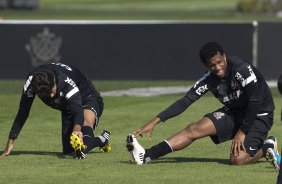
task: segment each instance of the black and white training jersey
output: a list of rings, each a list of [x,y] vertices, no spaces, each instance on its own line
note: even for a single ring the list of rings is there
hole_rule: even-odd
[[[18,112],[10,132],[9,139],[16,139],[23,126],[25,122],[28,117],[32,104],[36,95],[33,90],[31,86],[32,79],[35,72],[42,71],[48,71],[54,74],[55,78],[54,79],[57,86],[57,90],[56,94],[53,98],[49,97],[39,97],[45,104],[55,109],[62,111],[70,111],[73,115],[73,123],[78,124],[82,126],[84,122],[84,119],[82,103],[83,99],[84,99],[90,96],[96,96],[97,98],[101,98],[100,94],[95,88],[87,77],[76,68],[72,66],[68,66],[64,64],[57,63],[48,64],[42,65],[37,68],[31,72],[28,75],[24,85],[20,103]]]
[[[256,68],[236,57],[231,57],[227,59],[227,72],[225,77],[221,79],[209,71],[204,74],[186,94],[184,97],[178,100],[158,115],[162,122],[183,112],[193,103],[209,91],[223,104],[227,107],[241,113],[243,118],[243,121],[240,128],[245,134],[249,130],[256,117],[266,115],[274,111],[274,105],[270,89],[269,88],[261,73]]]

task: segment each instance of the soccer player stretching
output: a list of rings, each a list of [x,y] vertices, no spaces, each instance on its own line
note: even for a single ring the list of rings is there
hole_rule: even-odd
[[[141,165],[172,152],[184,149],[198,139],[209,136],[215,144],[218,144],[232,139],[230,157],[231,163],[235,165],[241,165],[253,163],[265,156],[273,163],[276,169],[279,169],[280,158],[277,148],[277,141],[275,137],[271,136],[267,138],[267,135],[273,123],[274,105],[270,89],[263,77],[256,68],[236,57],[228,57],[219,43],[211,42],[207,42],[200,50],[199,54],[201,60],[208,70],[183,97],[175,102],[162,112],[132,133],[127,136],[127,148],[134,162]],[[156,125],[178,115],[183,112],[193,103],[209,91],[225,106],[205,115],[201,119],[196,122],[191,123],[185,128],[166,140],[146,150],[138,143],[136,138],[144,133],[148,133],[150,139],[152,132]]]
[[[106,130],[103,131],[100,136],[94,137],[93,131],[97,127],[99,118],[102,114],[104,105],[103,104],[103,99],[88,78],[75,67],[71,67],[60,63],[53,63],[51,64],[41,65],[30,73],[27,77],[23,90],[18,112],[10,131],[8,142],[2,156],[8,156],[12,150],[14,143],[27,119],[33,102],[36,95],[47,105],[53,108],[61,111],[62,119],[62,134],[63,154],[69,154],[73,152],[75,157],[81,159],[85,158],[88,152],[95,147],[99,147],[102,151],[106,152],[110,151],[109,139],[110,133]]]

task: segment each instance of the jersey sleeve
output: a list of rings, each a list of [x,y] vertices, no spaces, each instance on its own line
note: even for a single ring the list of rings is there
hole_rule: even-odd
[[[31,82],[33,77],[31,76],[29,76],[25,83],[22,94],[20,102],[18,111],[15,119],[10,131],[9,138],[9,139],[13,139],[13,140],[17,138],[28,117],[29,115],[30,110],[35,97],[35,95],[30,85]]]
[[[203,77],[196,82],[194,86],[190,88],[190,89],[186,94],[185,96],[179,99],[168,107],[168,108],[163,111],[157,115],[163,122],[182,113],[183,112],[193,103],[206,93],[208,91],[209,91],[207,83],[207,72]]]
[[[79,89],[73,80],[68,77],[67,78],[64,82],[63,91],[63,92],[67,101],[67,109],[70,110],[73,115],[73,123],[76,124],[83,126],[84,122],[84,115],[82,105],[82,101]]]
[[[249,65],[242,65],[235,74],[235,77],[238,82],[241,86],[243,92],[246,96],[246,111],[242,121],[243,121],[240,128],[244,133],[247,133],[250,129],[260,109],[262,102],[260,91],[258,84],[258,80],[251,66]]]

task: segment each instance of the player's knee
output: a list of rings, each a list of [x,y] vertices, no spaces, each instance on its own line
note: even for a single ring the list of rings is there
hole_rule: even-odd
[[[86,126],[93,127],[94,123],[95,122],[91,121],[84,120],[84,126]]]
[[[195,138],[197,134],[197,127],[196,123],[192,123],[188,125],[184,130],[186,136],[192,139],[196,139]]]
[[[234,157],[236,156],[231,156],[230,159],[232,165],[243,165],[247,164],[246,160],[248,160],[244,157],[242,156],[238,156]]]
[[[194,123],[189,124],[185,129],[185,132],[189,134],[193,133],[194,131],[195,133],[196,128],[196,124]]]

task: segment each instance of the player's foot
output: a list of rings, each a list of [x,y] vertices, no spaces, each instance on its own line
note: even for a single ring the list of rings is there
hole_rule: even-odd
[[[277,146],[278,142],[277,144],[277,139],[273,136],[269,136],[265,141],[264,143],[267,144],[273,144],[275,152],[278,154],[279,154],[279,152]]]
[[[105,152],[110,152],[111,150],[111,146],[109,142],[111,132],[110,132],[105,129],[105,130],[102,131],[101,136],[102,136],[106,139],[105,144],[104,146],[100,147],[100,151]]]
[[[79,159],[83,159],[86,158],[87,155],[86,150],[87,146],[83,144],[82,143],[80,138],[77,134],[73,133],[70,137],[70,143],[73,148],[75,151],[75,158]]]
[[[281,158],[277,152],[273,149],[272,148],[268,148],[267,151],[266,157],[269,162],[274,166],[277,171],[281,170],[280,169],[280,164]]]
[[[278,151],[277,144],[277,139],[275,137],[271,136],[270,136],[266,139],[265,144],[273,144],[273,148],[268,148],[267,150],[266,157],[267,161],[268,161],[274,166],[277,171],[281,170],[280,169],[280,164],[281,158]]]
[[[145,149],[139,144],[137,140],[134,136],[135,135],[129,134],[126,139],[127,145],[126,144],[127,149],[130,153],[133,163],[138,164],[136,165],[140,165],[145,164],[144,159],[145,153]]]

